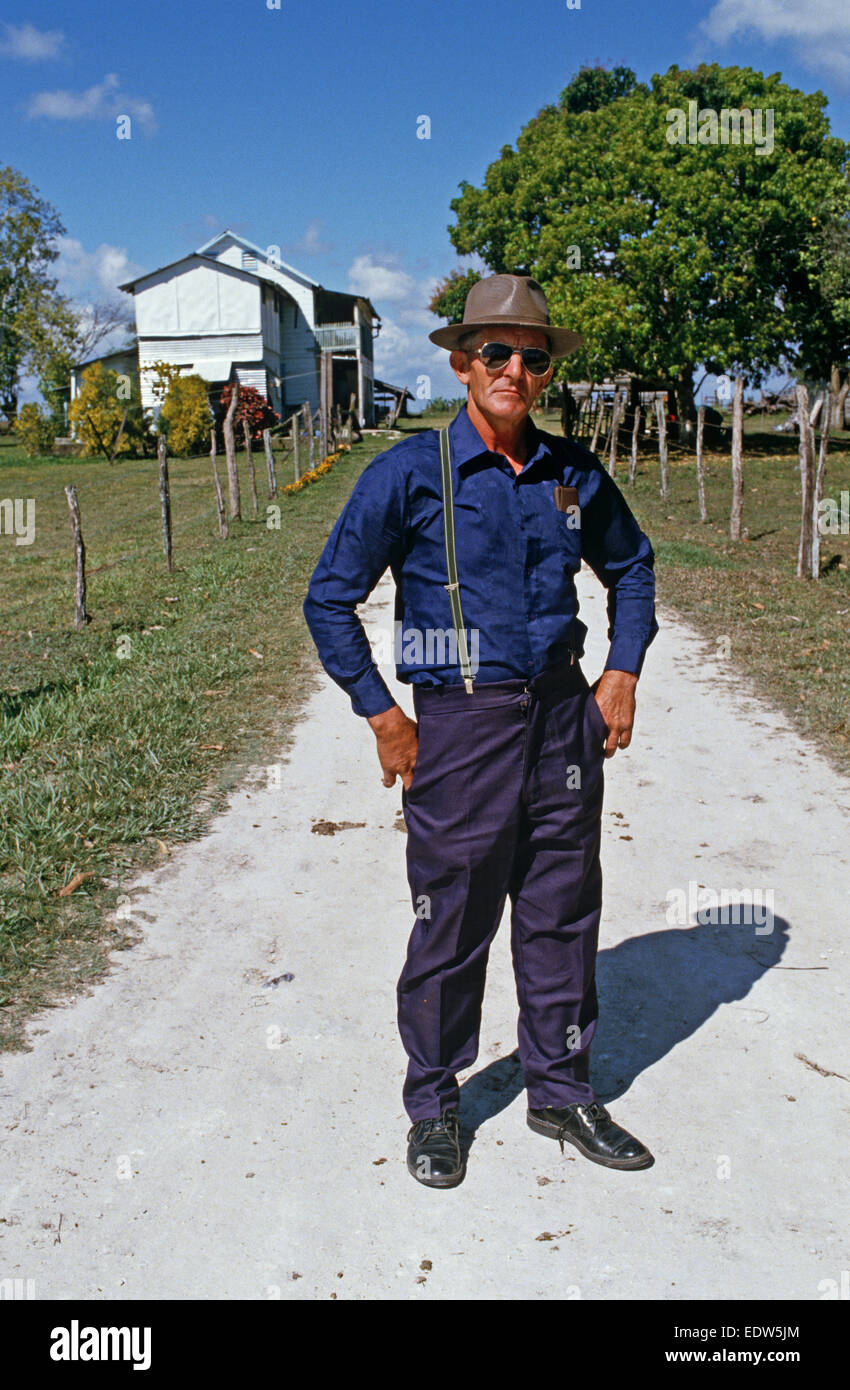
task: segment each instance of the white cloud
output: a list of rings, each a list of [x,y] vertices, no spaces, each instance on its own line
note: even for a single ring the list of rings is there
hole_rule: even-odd
[[[59,255],[52,267],[60,292],[74,298],[83,295],[96,299],[106,299],[130,302],[129,297],[117,289],[117,285],[141,275],[143,268],[132,262],[122,248],[103,243],[90,253],[86,251],[81,241],[73,237],[61,236],[54,242]]]
[[[375,262],[371,255],[365,254],[356,257],[348,272],[348,281],[351,292],[368,297],[377,307],[377,301],[402,301],[408,299],[417,289],[415,280],[406,272],[394,266],[383,265]]]
[[[4,36],[0,41],[0,54],[8,57],[30,61],[37,61],[56,58],[64,48],[65,41],[63,33],[58,30],[41,31],[31,24],[13,25],[3,23]]]
[[[791,40],[799,58],[806,66],[824,71],[846,82],[850,71],[850,29],[847,0],[817,0],[813,3],[801,4],[799,0],[749,0],[745,7],[739,0],[718,0],[699,27],[713,40],[721,41],[749,31],[768,41]]]
[[[115,119],[120,115],[128,115],[139,122],[144,129],[151,131],[156,128],[153,107],[146,100],[134,97],[121,91],[119,79],[116,74],[107,74],[101,82],[81,92],[62,90],[37,93],[30,100],[26,113],[32,118],[41,117],[62,120],[100,120]]]
[[[335,249],[335,243],[322,239],[323,224],[315,219],[309,223],[302,236],[298,241],[286,244],[283,249],[286,254],[317,255],[324,254]]]
[[[406,385],[416,397],[418,382],[427,377],[431,396],[457,397],[465,394],[450,368],[448,353],[430,342],[427,335],[443,322],[427,308],[438,282],[436,277],[416,278],[399,264],[399,258],[388,255],[377,261],[369,254],[357,256],[349,271],[349,289],[369,298],[382,318],[381,331],[375,342],[375,373],[378,378],[400,386]],[[383,314],[386,303],[393,305],[391,315]],[[425,403],[421,398],[414,409]]]

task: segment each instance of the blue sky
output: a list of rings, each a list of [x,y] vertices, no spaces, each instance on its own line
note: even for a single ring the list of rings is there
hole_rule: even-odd
[[[278,0],[225,0],[76,4],[7,0],[0,25],[0,108],[3,160],[20,170],[58,210],[66,227],[58,269],[61,287],[83,303],[110,295],[119,281],[174,260],[228,226],[261,245],[279,244],[283,258],[330,288],[366,293],[384,318],[376,358],[377,375],[413,387],[419,373],[430,374],[433,394],[460,394],[445,355],[426,340],[437,321],[426,308],[434,283],[459,263],[446,231],[460,180],[480,183],[487,166],[542,105],[553,100],[583,64],[629,65],[642,81],[676,63],[683,68],[704,60],[780,72],[789,84],[826,93],[833,132],[850,139],[850,28],[846,0],[719,0],[685,5],[667,0],[581,0],[577,10],[561,0],[526,7],[500,0],[476,6],[440,0]],[[116,139],[118,114],[131,115],[132,139]],[[430,117],[431,139],[417,139],[417,118]]]

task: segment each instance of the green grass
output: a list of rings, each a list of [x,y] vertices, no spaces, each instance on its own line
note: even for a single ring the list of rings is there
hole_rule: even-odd
[[[260,516],[252,518],[245,457],[240,459],[244,521],[232,523],[230,539],[220,540],[208,458],[170,461],[175,570],[167,573],[161,546],[156,462],[132,459],[109,468],[103,461],[71,459],[27,461],[14,445],[0,443],[0,497],[35,498],[36,536],[32,546],[15,546],[13,537],[2,535],[0,665],[0,1043],[21,1046],[21,1023],[33,1009],[56,1001],[69,984],[98,976],[109,951],[132,940],[131,928],[104,920],[134,870],[164,856],[170,844],[196,836],[250,763],[264,760],[285,739],[305,686],[305,655],[313,649],[300,611],[306,585],[330,528],[361,469],[386,443],[374,435],[336,461],[329,473],[294,496],[280,497],[281,528],[266,528],[264,480],[259,475]],[[77,485],[87,557],[89,626],[73,629],[73,559],[65,483]],[[78,873],[90,874],[69,897],[57,894]]]

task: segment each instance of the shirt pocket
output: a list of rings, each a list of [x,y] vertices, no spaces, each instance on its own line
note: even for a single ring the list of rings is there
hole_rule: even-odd
[[[581,569],[582,555],[581,514],[580,510],[573,510],[566,512],[556,511],[558,542],[560,551],[565,568],[574,573]]]

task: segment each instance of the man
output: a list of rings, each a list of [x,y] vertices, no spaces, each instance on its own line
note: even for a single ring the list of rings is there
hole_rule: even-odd
[[[430,340],[451,350],[450,364],[468,396],[447,432],[449,451],[432,430],[401,441],[371,462],[359,479],[314,571],[303,609],[323,665],[374,730],[385,786],[401,777],[410,889],[417,914],[398,987],[398,1022],[409,1063],[403,1098],[409,1119],[407,1166],[428,1187],[454,1187],[466,1172],[458,1134],[458,1072],[476,1061],[487,956],[508,895],[512,904],[512,946],[519,1007],[518,1041],[528,1098],[527,1124],[536,1132],[575,1145],[587,1158],[613,1168],[644,1168],[653,1156],[599,1105],[589,1079],[589,1053],[597,1018],[595,968],[601,901],[600,845],[604,759],[630,743],[635,711],[635,688],[647,647],[655,635],[653,552],[620,493],[595,456],[575,442],[536,429],[529,412],[554,373],[550,359],[565,356],[582,342],[572,331],[551,325],[544,293],[529,276],[494,275],[475,283],[467,297],[463,322],[433,331]],[[389,566],[396,581],[397,676],[413,686],[415,722],[398,707],[378,672],[356,611]],[[604,672],[592,691],[578,663],[584,639],[573,579],[584,557],[608,590],[610,651]]]

